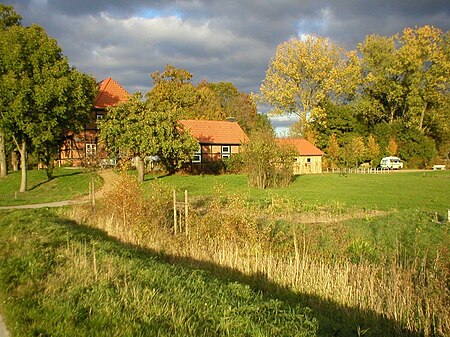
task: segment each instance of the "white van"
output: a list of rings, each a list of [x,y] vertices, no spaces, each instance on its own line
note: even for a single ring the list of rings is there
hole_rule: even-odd
[[[380,166],[381,168],[386,169],[402,169],[403,167],[403,163],[400,159],[400,158],[393,156],[388,156],[390,157],[385,157],[381,159]]]

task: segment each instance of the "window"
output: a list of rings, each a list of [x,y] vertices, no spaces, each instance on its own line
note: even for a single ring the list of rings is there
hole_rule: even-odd
[[[96,155],[96,144],[92,143],[87,143],[86,146],[86,156],[92,156]]]
[[[192,158],[192,163],[201,163],[202,159],[201,150],[194,152],[193,159]]]
[[[96,114],[96,119],[99,120],[103,119],[104,115],[102,114]]]
[[[222,154],[222,159],[226,159],[230,157],[230,154]]]
[[[230,154],[230,146],[222,146],[222,151],[221,149],[222,154]]]

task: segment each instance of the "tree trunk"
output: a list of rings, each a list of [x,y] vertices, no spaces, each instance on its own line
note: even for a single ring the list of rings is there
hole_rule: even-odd
[[[422,132],[423,130],[423,125],[426,109],[427,111],[427,107],[426,106],[422,109],[420,118],[419,123],[418,129]]]
[[[21,179],[20,192],[24,192],[26,191],[27,179],[27,153],[26,144],[24,140],[23,139],[21,146],[19,150],[21,157],[20,164],[21,162]]]
[[[54,164],[53,161],[50,161],[47,165],[46,163],[45,172],[46,170],[47,180],[49,181],[53,179]]]
[[[137,168],[138,180],[139,182],[143,182],[144,180],[144,173],[145,175],[144,169],[145,167],[143,159],[139,156],[138,159],[137,164]]]
[[[5,142],[5,138],[2,132],[0,132],[0,177],[6,177],[7,173],[7,164],[6,155]]]
[[[19,169],[19,161],[17,157],[17,155],[15,151],[12,151],[11,154],[11,162],[13,169],[13,171],[18,171]]]

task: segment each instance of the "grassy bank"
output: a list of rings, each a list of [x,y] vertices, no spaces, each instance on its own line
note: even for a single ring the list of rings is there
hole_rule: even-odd
[[[183,188],[191,178],[197,182],[215,177],[172,177],[146,182],[144,194],[134,178],[123,177],[119,184],[97,208],[93,218],[91,209],[79,208],[69,212],[77,221],[101,228],[121,240],[154,250],[173,257],[176,261],[187,261],[192,265],[228,275],[237,275],[252,286],[302,306],[310,306],[319,321],[319,336],[394,336],[446,336],[450,330],[448,299],[449,224],[440,212],[435,216],[434,206],[422,207],[415,200],[418,194],[410,193],[406,186],[417,184],[419,179],[435,179],[444,185],[449,178],[446,174],[423,176],[406,173],[388,175],[389,183],[405,186],[405,202],[397,204],[397,208],[388,207],[380,193],[373,196],[377,204],[385,203],[387,210],[356,207],[358,199],[353,193],[353,205],[341,204],[334,199],[328,205],[325,200],[305,202],[302,198],[274,195],[274,190],[244,193],[228,193],[234,188],[223,186],[218,189],[211,184],[201,185],[206,195],[199,194],[190,201],[188,218],[184,218],[183,210],[177,214],[177,228],[173,224],[172,193],[175,180],[185,178]],[[367,179],[325,175],[329,182],[345,180],[356,184],[352,188],[361,191],[367,188]],[[439,189],[432,197],[448,200],[448,195]],[[322,176],[313,176],[311,184],[320,185]],[[230,176],[239,181],[242,176]],[[229,175],[218,179],[230,179]]]
[[[72,199],[88,193],[90,176],[89,172],[79,169],[66,169],[63,168],[54,170],[54,177],[51,181],[47,181],[45,170],[32,170],[28,171],[28,182],[27,191],[19,193],[21,174],[19,171],[11,172],[4,178],[0,178],[0,206],[32,204],[66,200]],[[97,180],[98,184],[101,183]]]
[[[20,336],[314,336],[317,328],[316,322],[309,310],[293,305],[288,305],[280,300],[267,298],[240,283],[220,280],[206,272],[168,264],[155,255],[144,251],[125,247],[98,231],[80,227],[49,210],[2,212],[0,218],[0,285],[1,307],[7,324],[13,335]]]

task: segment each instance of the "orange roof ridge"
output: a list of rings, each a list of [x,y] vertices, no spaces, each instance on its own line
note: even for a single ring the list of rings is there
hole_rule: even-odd
[[[185,129],[189,131],[195,139],[196,138],[200,143],[209,144],[240,144],[248,141],[248,137],[237,122],[210,120],[179,120],[179,123],[183,125]]]
[[[275,141],[281,144],[289,144],[294,146],[297,151],[299,155],[308,156],[321,156],[325,154],[325,153],[305,139],[301,138],[279,138]]]
[[[128,99],[130,95],[123,87],[110,77],[98,82],[99,90],[95,99],[94,104],[95,108],[103,109],[111,106],[115,106],[119,103]]]

